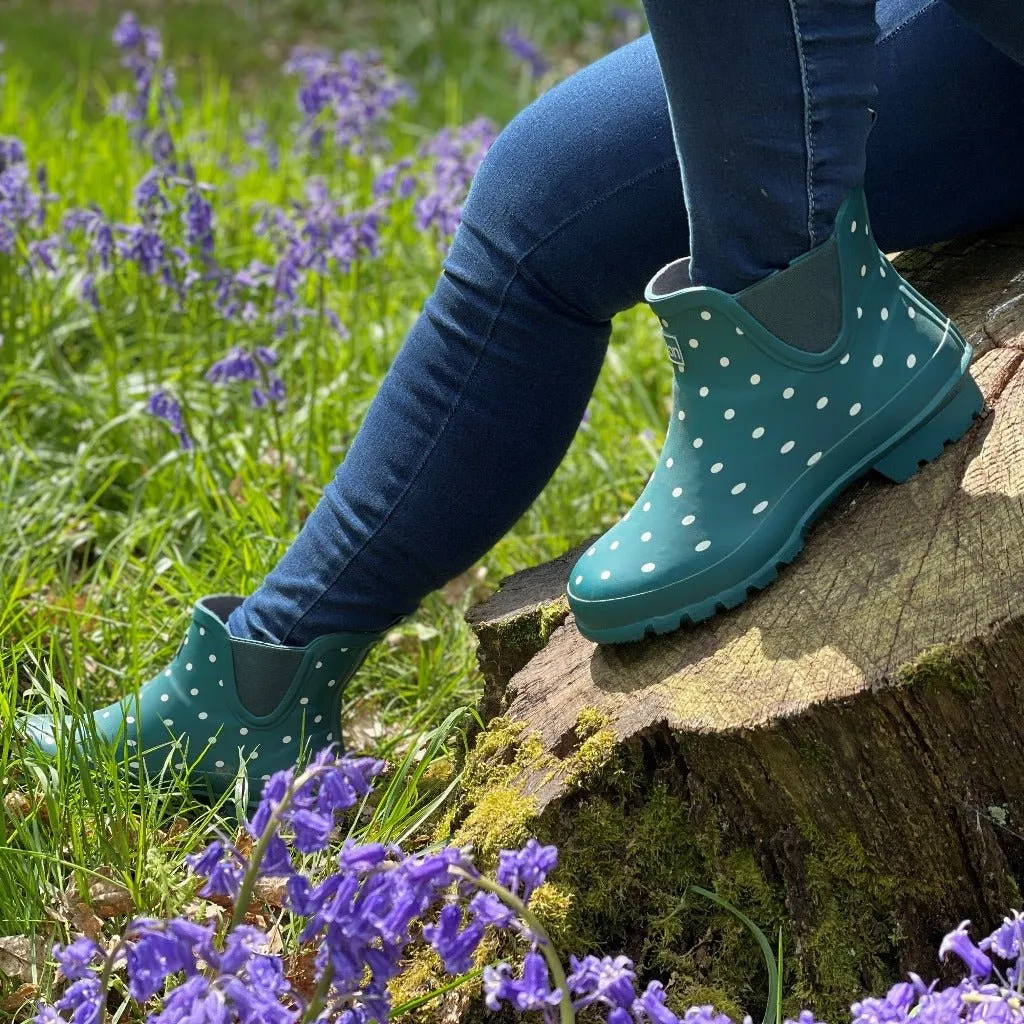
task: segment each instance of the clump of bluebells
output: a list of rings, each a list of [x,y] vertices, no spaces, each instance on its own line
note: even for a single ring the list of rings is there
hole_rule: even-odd
[[[321,48],[300,47],[295,49],[285,67],[285,71],[300,78],[297,100],[302,119],[299,135],[312,150],[319,151],[328,140],[336,149],[360,154],[388,146],[382,130],[393,108],[400,103],[414,98],[414,92],[408,84],[395,78],[381,62],[376,52],[361,53],[349,50],[335,57]]]
[[[414,213],[417,226],[421,231],[433,230],[437,232],[439,246],[443,251],[454,234],[461,218],[462,205],[471,183],[497,133],[495,125],[488,118],[479,118],[454,131],[443,129],[421,147],[420,157],[429,162],[426,193],[414,203]]]
[[[127,312],[144,332],[156,321],[179,317],[191,331],[194,323],[214,319],[227,335],[228,351],[203,369],[207,379],[223,386],[245,381],[252,407],[276,413],[285,401],[287,373],[268,346],[312,331],[315,351],[325,326],[340,340],[350,335],[336,308],[331,285],[381,254],[383,229],[395,218],[409,218],[443,253],[454,235],[470,183],[497,131],[483,118],[458,129],[439,131],[413,153],[380,166],[380,153],[388,148],[387,128],[399,105],[413,98],[413,90],[385,67],[377,54],[296,49],[284,70],[298,78],[297,114],[291,157],[306,169],[297,194],[232,212],[250,221],[221,232],[217,221],[217,189],[198,178],[180,133],[182,106],[159,32],[129,12],[121,17],[111,37],[130,76],[130,87],[114,96],[109,111],[126,122],[131,140],[151,163],[135,187],[129,214],[119,219],[95,201],[49,214],[57,197],[49,191],[45,168],[31,169],[21,140],[0,136],[0,256],[11,256],[22,279],[45,276],[68,281],[66,294],[81,301],[97,320]],[[191,417],[199,436],[187,429],[190,387],[178,377],[173,396],[159,376],[145,410],[166,424],[183,451],[202,444],[202,416]],[[318,152],[328,147],[375,166],[368,195],[311,173]],[[278,168],[283,153],[264,123],[243,117],[240,146],[264,154],[268,168]],[[239,234],[256,239],[255,250],[241,251],[230,240]]]
[[[538,1012],[548,1021],[572,1024],[577,1010],[596,1006],[610,1024],[718,1024],[727,1020],[708,1007],[695,1008],[679,1019],[665,1004],[665,988],[655,981],[639,992],[633,965],[626,957],[572,957],[567,975],[529,901],[557,864],[557,851],[530,839],[522,849],[502,851],[494,880],[479,873],[467,851],[453,846],[411,853],[395,845],[343,841],[326,878],[308,875],[309,856],[326,852],[338,831],[341,817],[365,797],[384,764],[374,759],[339,756],[330,747],[317,755],[307,769],[279,772],[266,782],[259,805],[245,827],[254,844],[248,858],[226,840],[217,840],[186,862],[205,883],[199,895],[231,899],[234,909],[226,928],[181,918],[135,920],[107,953],[86,937],[53,951],[69,986],[53,1005],[38,1007],[36,1024],[103,1024],[113,975],[123,972],[131,999],[148,1010],[150,1024],[228,1024],[296,1024],[300,1022],[387,1023],[391,1012],[389,985],[403,970],[405,952],[414,941],[424,941],[438,953],[446,971],[456,976],[469,970],[488,928],[520,937],[528,949],[518,972],[505,963],[487,967],[482,978],[488,1007]],[[287,977],[284,956],[271,952],[268,934],[244,922],[258,877],[286,878],[286,908],[301,925],[299,945],[315,953],[316,981],[311,995],[300,993]]]
[[[206,374],[206,379],[214,383],[227,384],[234,382],[256,382],[251,389],[251,401],[254,408],[262,408],[270,402],[282,403],[286,396],[285,385],[272,369],[279,359],[273,351],[263,346],[256,346],[252,352],[240,346],[236,346],[224,357],[216,362]]]
[[[124,12],[112,34],[112,42],[122,53],[121,64],[132,75],[133,90],[115,94],[110,103],[109,112],[124,118],[129,125],[133,139],[149,151],[154,161],[160,165],[173,166],[175,161],[174,143],[169,124],[182,109],[176,90],[176,79],[173,69],[165,63],[162,38],[155,28],[140,24],[134,12]]]
[[[220,929],[205,920],[136,918],[107,952],[85,937],[53,951],[68,986],[55,1004],[38,1007],[36,1024],[104,1024],[113,974],[124,974],[130,998],[147,1011],[149,1024],[302,1024],[313,1021],[343,1024],[388,1024],[392,1009],[389,985],[402,973],[410,944],[423,941],[436,951],[448,974],[469,972],[488,929],[519,938],[527,949],[518,970],[503,962],[483,970],[483,993],[488,1008],[538,1013],[549,1024],[572,1024],[581,1009],[597,1010],[607,1024],[733,1024],[710,1006],[691,1007],[680,1017],[667,1005],[665,986],[654,980],[641,989],[632,961],[625,957],[570,956],[567,972],[531,906],[531,898],[557,864],[557,850],[530,839],[522,849],[501,851],[494,879],[479,873],[468,851],[451,845],[412,853],[396,845],[343,839],[326,876],[313,876],[309,866],[333,844],[343,816],[361,803],[385,765],[379,760],[341,756],[328,747],[303,770],[290,769],[270,777],[246,829],[253,845],[248,857],[224,838],[185,860],[204,883],[199,895],[232,901],[231,920]],[[852,1024],[952,1024],[971,1021],[1023,1022],[1024,916],[1015,912],[990,936],[975,946],[963,923],[944,940],[939,955],[955,954],[968,966],[969,976],[944,990],[913,975],[881,999],[866,999],[852,1007]],[[298,945],[315,957],[315,985],[300,992],[287,976],[285,955],[272,952],[268,935],[245,921],[258,878],[286,879],[286,909],[300,926]],[[805,1010],[793,1024],[817,1024],[813,1014]]]
[[[1024,1024],[1024,915],[1014,910],[991,935],[975,943],[968,934],[969,921],[964,921],[942,941],[939,952],[940,960],[952,954],[966,965],[968,975],[956,985],[942,988],[935,982],[928,984],[912,973],[908,981],[896,985],[882,998],[869,998],[853,1005],[852,1024],[955,1024],[959,1022],[997,1022],[1001,1024]]]

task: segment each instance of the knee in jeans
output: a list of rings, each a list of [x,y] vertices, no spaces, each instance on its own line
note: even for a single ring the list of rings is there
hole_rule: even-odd
[[[463,209],[463,218],[472,228],[486,233],[494,246],[508,258],[517,261],[533,250],[551,229],[559,216],[557,186],[551,168],[557,144],[543,128],[543,122],[536,117],[531,106],[520,112],[495,138],[475,175]]]

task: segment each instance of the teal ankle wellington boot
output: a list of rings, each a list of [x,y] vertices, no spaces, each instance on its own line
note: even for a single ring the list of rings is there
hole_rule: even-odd
[[[903,481],[966,432],[983,408],[982,395],[967,371],[972,352],[951,321],[899,276],[873,241],[863,193],[858,190],[841,206],[831,238],[778,273],[735,295],[689,284],[688,259],[669,264],[650,281],[645,296],[660,320],[674,367],[673,413],[658,465],[634,506],[578,560],[568,579],[567,596],[581,634],[597,642],[626,642],[704,620],[721,608],[732,608],[776,577],[778,564],[791,561],[802,547],[804,531],[845,486],[873,468],[895,482]]]
[[[154,780],[170,766],[179,772],[188,767],[191,787],[217,797],[233,786],[241,766],[248,777],[250,796],[259,795],[262,780],[340,739],[340,707],[343,688],[380,636],[366,633],[338,633],[321,637],[304,648],[284,647],[234,638],[228,632],[226,619],[243,598],[220,595],[202,598],[195,606],[192,621],[171,663],[133,695],[93,713],[91,723],[66,721],[70,736],[60,737],[50,716],[32,716],[25,724],[26,735],[45,753],[56,755],[59,741],[68,740],[87,757],[91,742],[108,744],[132,771]]]

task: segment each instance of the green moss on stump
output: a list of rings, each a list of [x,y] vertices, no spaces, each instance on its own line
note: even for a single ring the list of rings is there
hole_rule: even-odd
[[[898,684],[905,686],[923,686],[933,689],[949,685],[956,692],[972,698],[977,696],[984,688],[982,659],[979,653],[962,644],[945,643],[936,645],[923,652],[913,661],[900,666],[896,674]]]
[[[766,877],[754,849],[738,840],[713,808],[696,815],[675,763],[654,764],[637,743],[620,744],[603,713],[589,707],[579,714],[566,757],[552,756],[517,723],[497,717],[480,736],[464,767],[465,789],[446,838],[474,846],[482,869],[493,867],[499,849],[520,844],[531,835],[560,847],[560,865],[535,899],[536,908],[562,955],[587,953],[631,955],[644,979],[658,977],[668,984],[671,1004],[678,1008],[709,1003],[740,1020],[744,1011],[759,1017],[768,992],[765,968],[755,941],[734,917],[694,895],[683,901],[688,884],[709,888],[744,911],[775,943],[781,928],[786,952],[786,1009],[793,1014],[810,1005],[822,1018],[840,1019],[847,1010],[850,993],[884,990],[894,979],[900,941],[894,915],[901,883],[879,871],[854,835],[822,837],[809,826],[800,830],[806,885],[803,928],[794,934],[794,914],[781,879]],[[564,780],[568,793],[538,816],[536,799],[523,788],[556,777]]]

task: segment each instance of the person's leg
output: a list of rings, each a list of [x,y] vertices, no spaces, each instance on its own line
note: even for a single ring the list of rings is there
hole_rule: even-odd
[[[839,204],[863,181],[866,145],[875,90],[875,0],[645,0],[645,8],[660,62],[682,168],[691,239],[691,281],[734,293],[768,276],[829,237]]]
[[[1024,67],[1002,54],[952,10],[963,2],[952,4],[940,0],[880,0],[877,15],[880,32],[877,60],[879,92],[876,104],[878,116],[868,140],[865,187],[878,246],[891,252],[976,232],[1024,218]]]
[[[1018,63],[1024,64],[1024,7],[1019,0],[947,0],[951,7],[992,44]]]
[[[578,427],[604,357],[612,315],[641,301],[644,286],[657,267],[687,247],[686,220],[661,81],[648,38],[623,48],[553,88],[511,122],[491,148],[472,186],[443,274],[399,353],[341,467],[290,549],[257,591],[229,618],[233,635],[298,647],[334,629],[380,631],[415,609],[424,596],[470,566],[496,542],[527,509],[560,462]],[[678,211],[678,217],[659,216],[661,209]]]
[[[240,742],[260,750],[258,773],[292,762],[298,736],[331,742],[341,686],[374,636],[343,631],[380,629],[482,555],[542,485],[579,419],[614,313],[642,301],[646,281],[668,261],[686,252],[687,225],[665,94],[653,44],[646,36],[557,87],[506,129],[473,187],[466,225],[452,255],[454,280],[443,279],[382,390],[424,387],[422,409],[399,393],[369,415],[357,445],[286,556],[246,603],[257,636],[273,644],[315,642],[304,650],[226,638],[222,622],[239,599],[205,598],[173,663],[138,690],[139,713],[132,698],[94,713],[96,732],[112,740],[124,723],[129,745],[143,723],[165,741],[168,732],[211,744],[199,771],[231,785]],[[944,5],[926,0],[881,0],[879,123],[869,139],[867,174],[877,236],[887,248],[901,248],[993,226],[1024,216],[1017,169],[1024,164],[1024,71],[999,55]],[[440,458],[457,458],[459,437],[476,447],[475,412],[495,438],[496,460],[510,459],[519,483],[505,478],[471,449],[466,471]],[[517,404],[543,398],[573,407],[571,415],[552,414],[558,438],[543,430],[544,409],[524,412]],[[29,733],[45,751],[54,751],[53,724],[41,719]],[[502,414],[517,432],[518,451],[508,452]],[[377,493],[393,497],[399,517],[377,509]],[[485,368],[461,382],[446,375],[446,369]],[[569,383],[565,389],[547,388],[548,372]],[[473,332],[480,317],[495,328],[483,337]],[[391,423],[385,413],[392,400],[404,419]],[[502,500],[493,507],[484,485],[498,488]],[[339,520],[344,509],[357,509],[362,518]],[[539,468],[523,465],[532,452]],[[234,749],[220,754],[221,737]]]
[[[692,257],[671,261],[650,281],[644,295],[659,318],[674,371],[672,412],[660,458],[640,496],[620,520],[592,544],[570,571],[566,594],[579,632],[600,644],[628,642],[702,621],[765,586],[798,554],[811,523],[848,484],[873,469],[900,483],[966,433],[984,407],[983,395],[967,370],[972,350],[947,317],[903,279],[878,247],[863,186],[878,31],[873,0],[770,0],[754,5],[732,0],[646,0],[674,127],[691,221]],[[927,3],[903,13],[902,31],[913,32],[935,67],[959,68],[964,56],[942,49],[941,25]],[[922,129],[888,108],[909,138],[887,168],[912,191],[940,169],[907,161]],[[920,85],[901,67],[893,102],[920,103]],[[939,131],[949,136],[950,111],[932,94]],[[974,131],[975,158],[1002,143]],[[899,226],[920,213],[910,198]],[[1000,69],[1017,68],[998,56]]]
[[[378,630],[414,609],[425,595],[468,567],[496,542],[537,495],[569,443],[597,372],[612,315],[641,301],[645,283],[663,263],[687,252],[688,224],[662,79],[651,37],[644,37],[579,73],[546,94],[505,129],[478,175],[446,273],[407,340],[345,462],[290,550],[230,621],[236,634],[293,645],[338,628]],[[1024,163],[1024,73],[936,0],[881,0],[879,14],[877,123],[868,140],[867,181],[876,238],[889,250],[935,241],[1024,217],[1018,170]]]

